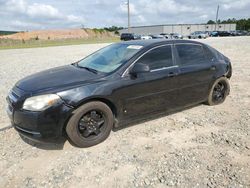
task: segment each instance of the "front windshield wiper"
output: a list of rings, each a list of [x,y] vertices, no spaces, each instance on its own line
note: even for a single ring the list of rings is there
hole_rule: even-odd
[[[79,64],[77,63],[75,63],[73,64],[79,68],[85,69],[93,73],[97,74],[99,72],[97,70],[87,67],[79,66]]]

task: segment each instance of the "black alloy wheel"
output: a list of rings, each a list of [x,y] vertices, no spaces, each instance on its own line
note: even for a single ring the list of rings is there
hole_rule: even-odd
[[[93,101],[82,105],[74,111],[72,116],[69,120],[66,127],[66,132],[68,136],[71,143],[79,147],[89,147],[100,143],[104,141],[109,135],[113,127],[114,121],[114,117],[113,113],[109,107],[109,106],[102,102],[98,101]]]
[[[207,102],[205,102],[209,105],[215,105],[223,103],[228,95],[229,95],[230,90],[230,86],[227,78],[226,77],[222,77],[218,79],[214,82],[214,83],[210,91]]]
[[[83,136],[85,138],[92,138],[98,136],[105,128],[105,118],[102,112],[96,110],[92,110],[83,115],[83,116],[80,120],[78,124],[78,130],[82,137]]]
[[[218,82],[215,86],[213,92],[213,101],[217,103],[219,103],[224,100],[226,93],[227,89],[227,85],[226,87],[225,83],[221,82]]]

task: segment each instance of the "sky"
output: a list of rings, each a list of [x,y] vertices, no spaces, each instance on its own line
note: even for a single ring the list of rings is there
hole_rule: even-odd
[[[126,27],[127,25],[127,9],[126,0],[44,0],[40,1],[34,0],[0,0],[0,30],[20,30],[24,31],[31,30],[52,29],[75,28],[87,27],[90,28],[100,28],[114,25]],[[200,23],[205,23],[209,20],[215,20],[217,5],[220,5],[219,19],[223,20],[230,18],[250,18],[250,0],[130,0],[131,18],[131,25],[135,26],[165,24]]]

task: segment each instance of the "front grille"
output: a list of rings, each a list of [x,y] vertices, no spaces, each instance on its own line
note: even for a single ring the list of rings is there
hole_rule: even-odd
[[[14,90],[13,92],[13,88],[9,93],[8,97],[5,99],[7,99],[8,107],[9,111],[13,112],[13,108],[16,108],[20,106],[19,103],[21,102],[19,101],[20,97]]]
[[[21,96],[18,96],[12,89],[11,94],[17,99]]]
[[[23,132],[27,134],[40,136],[41,134],[38,132],[25,129],[20,127],[16,125],[15,128],[19,131]]]
[[[19,109],[21,109],[24,101],[25,99],[26,98],[30,96],[30,94],[16,87],[14,87],[9,93],[8,97],[7,98],[8,103],[14,110]]]
[[[17,96],[13,91],[11,91],[8,96],[9,100],[11,104],[16,103],[19,97],[18,98],[18,94]]]
[[[13,107],[10,105],[8,105],[8,110],[11,112],[13,112]]]

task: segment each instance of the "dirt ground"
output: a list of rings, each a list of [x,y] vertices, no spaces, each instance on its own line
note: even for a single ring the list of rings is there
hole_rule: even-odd
[[[217,187],[250,187],[250,37],[230,37],[226,38],[211,38],[201,41],[209,44],[222,52],[231,59],[233,67],[233,75],[230,81],[231,87],[231,94],[224,103],[213,107],[202,105],[166,116],[160,117],[128,127],[112,133],[106,141],[96,146],[85,149],[81,149],[71,146],[69,142],[54,144],[36,144],[20,138],[13,128],[7,128],[10,124],[5,111],[6,104],[5,98],[9,90],[17,80],[29,74],[48,68],[71,63],[103,46],[104,45],[85,45],[15,50],[4,50],[0,51],[0,154],[0,187],[91,187]]]
[[[110,32],[104,31],[100,33],[101,32],[95,32],[94,30],[90,29],[62,29],[60,30],[42,30],[25,32],[21,32],[9,35],[6,35],[0,36],[0,39],[6,39],[21,40],[40,39],[44,40],[67,39],[86,38],[101,37],[109,37],[114,36],[114,34]]]

